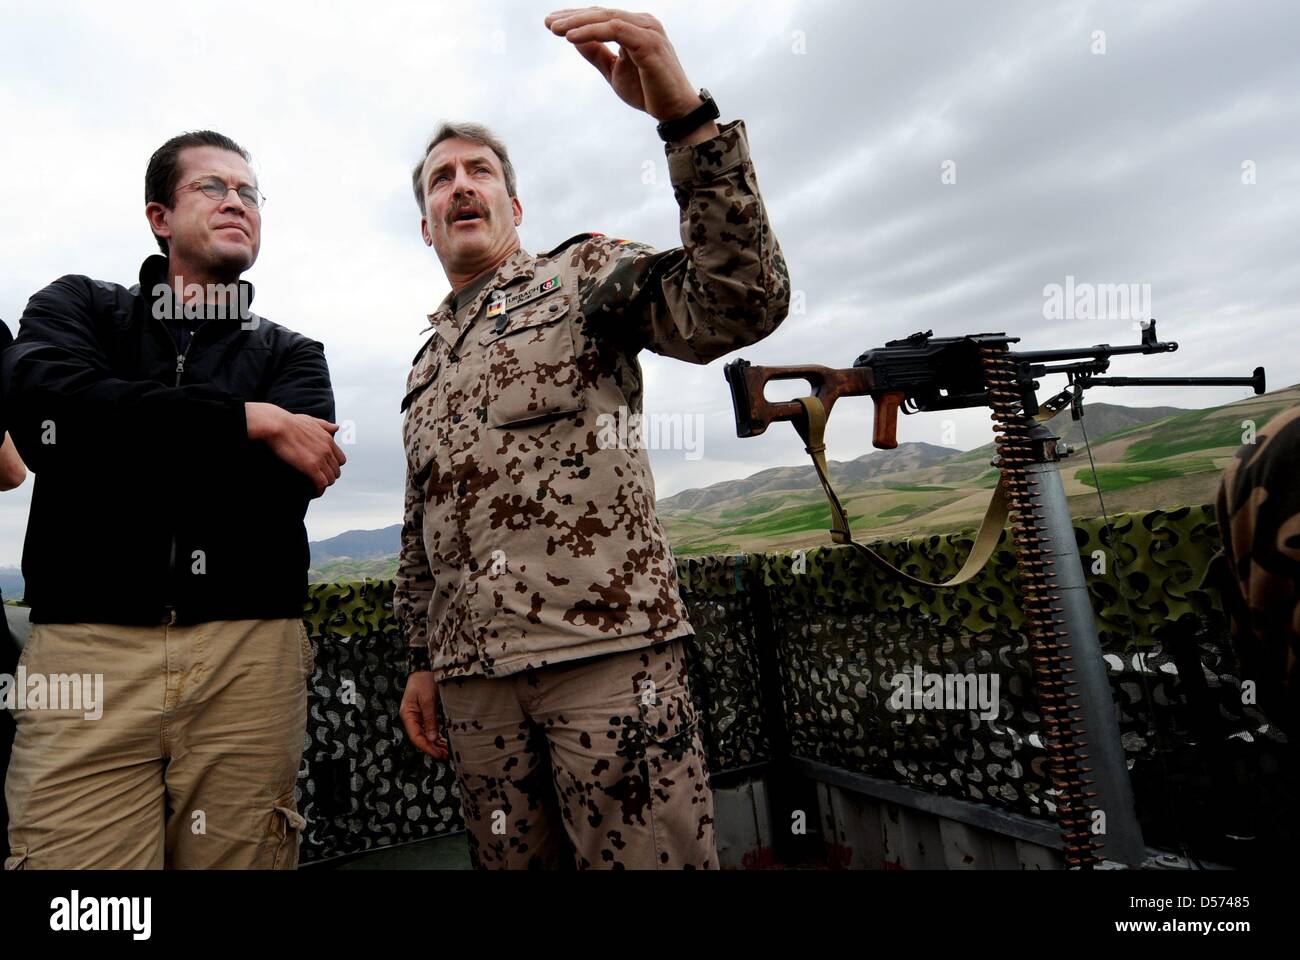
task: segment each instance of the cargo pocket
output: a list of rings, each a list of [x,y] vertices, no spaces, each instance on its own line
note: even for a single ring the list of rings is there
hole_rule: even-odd
[[[480,337],[487,363],[488,422],[491,427],[508,427],[580,411],[586,407],[585,393],[576,363],[570,315],[572,300],[568,295],[553,295],[539,302],[518,308],[510,313],[508,322],[502,329],[490,328]]]
[[[676,690],[660,693],[657,702],[647,703],[642,697],[638,700],[643,738],[648,756],[655,753],[677,760],[693,748],[695,732],[698,726],[698,714],[685,689],[678,686]]]
[[[4,862],[5,871],[26,870],[25,864],[28,857],[28,851],[26,847],[16,847],[11,850],[11,855],[6,858]]]
[[[688,864],[709,862],[708,850],[699,843],[701,829],[699,800],[701,785],[708,786],[702,768],[704,759],[696,749],[698,717],[693,705],[683,689],[664,693],[657,704],[641,704],[641,728],[643,735],[644,754],[640,765],[644,783],[644,812],[654,849],[653,869],[679,869]]]
[[[637,700],[644,752],[641,767],[645,781],[645,811],[654,846],[654,869],[701,868],[717,864],[713,825],[713,806],[706,759],[698,735],[699,715],[686,686],[681,640],[672,640],[672,656],[666,674],[662,667],[668,653],[652,654],[652,674],[665,686],[658,691],[657,702],[641,695]]]
[[[276,802],[273,810],[271,826],[271,843],[273,850],[272,869],[281,870],[289,870],[296,869],[298,862],[300,832],[306,825],[306,821],[297,811],[293,796],[290,795]]]

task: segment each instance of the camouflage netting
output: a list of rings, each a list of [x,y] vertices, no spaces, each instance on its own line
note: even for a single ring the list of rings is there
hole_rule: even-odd
[[[398,714],[406,669],[404,641],[400,638],[392,610],[393,580],[359,583],[311,585],[305,617],[316,653],[316,665],[309,687],[309,712],[304,755],[299,775],[299,810],[307,820],[300,849],[301,862],[354,853],[464,829],[451,768],[422,754],[408,744]]]
[[[763,721],[759,652],[774,648],[785,721],[791,755],[1034,817],[1052,817],[1053,792],[1044,786],[1044,754],[1014,582],[1015,560],[1005,541],[981,576],[954,590],[919,589],[884,577],[847,547],[824,547],[805,553],[679,559],[677,574],[697,635],[690,647],[693,691],[702,713],[711,771],[716,774],[764,761],[774,754]],[[1219,541],[1212,507],[1115,516],[1113,550],[1098,519],[1076,524],[1146,839],[1153,847],[1188,848],[1197,856],[1240,864],[1279,842],[1292,843],[1295,769],[1285,737],[1257,706],[1242,704],[1242,686],[1218,595],[1200,582]],[[462,828],[451,772],[407,746],[398,721],[403,650],[393,619],[391,581],[313,586],[307,617],[319,652],[312,687],[308,744],[301,779],[303,811],[309,821],[301,855],[305,862]],[[926,673],[998,673],[1000,701],[997,719],[987,722],[970,711],[896,710],[888,706],[895,675],[919,667]],[[970,545],[970,535],[948,535],[872,545],[894,563],[930,580],[955,574]]]

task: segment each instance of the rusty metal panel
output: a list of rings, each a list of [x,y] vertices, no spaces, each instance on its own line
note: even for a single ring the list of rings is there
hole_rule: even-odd
[[[771,846],[769,813],[762,781],[748,781],[737,785],[714,790],[715,833],[719,864],[723,868],[738,869],[762,857]]]
[[[1022,868],[1018,846],[1021,841],[995,833],[990,835],[994,869],[1018,870]]]
[[[904,826],[902,822],[902,808],[896,805],[887,803],[882,805],[880,821],[882,841],[882,864],[885,869],[905,869],[907,842]]]
[[[996,866],[992,838],[989,832],[941,817],[938,821],[940,835],[943,846],[945,866],[949,869],[959,870],[966,869],[989,869]]]
[[[903,807],[900,818],[906,843],[902,865],[904,869],[942,869],[946,867],[943,841],[940,831],[938,818],[925,812]]]
[[[819,820],[831,865],[856,869],[1063,869],[1060,853],[1031,842],[1020,840],[934,813],[880,800],[828,783],[818,783]]]
[[[829,784],[818,784],[818,797],[822,807],[823,838],[826,845],[826,859],[832,868],[863,869],[883,869],[885,865],[880,806],[877,802]]]
[[[1059,870],[1064,869],[1064,860],[1060,852],[1025,841],[1017,840],[1016,847],[1021,869],[1030,870]]]

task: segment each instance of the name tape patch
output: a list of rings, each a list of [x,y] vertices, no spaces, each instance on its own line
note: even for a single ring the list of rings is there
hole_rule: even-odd
[[[511,309],[557,289],[561,286],[562,281],[560,275],[555,275],[547,280],[505,297],[504,304],[504,309]]]

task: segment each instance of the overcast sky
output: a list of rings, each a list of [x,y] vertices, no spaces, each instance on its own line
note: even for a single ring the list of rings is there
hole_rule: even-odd
[[[1264,363],[1272,388],[1300,382],[1300,55],[1300,15],[1293,0],[1274,2],[729,2],[641,3],[662,21],[693,84],[711,90],[725,119],[745,119],[763,196],[804,307],[764,342],[736,353],[756,363],[849,366],[861,351],[922,328],[943,335],[1006,329],[1030,348],[1135,340],[1130,318],[1044,320],[1044,287],[1051,283],[1148,284],[1162,338],[1181,342],[1178,354],[1116,361],[1113,374],[1239,376]],[[439,118],[485,121],[508,142],[519,176],[523,246],[540,252],[585,229],[668,247],[678,246],[677,213],[653,119],[621,103],[593,67],[541,23],[552,4],[531,2],[17,3],[0,1],[0,315],[14,330],[29,295],[63,273],[81,273],[130,285],[154,246],[143,215],[143,173],[151,151],[181,129],[218,128],[248,147],[265,194],[262,254],[252,271],[258,313],[325,343],[340,417],[356,424],[343,477],[307,515],[312,539],[400,522],[403,469],[398,404],[428,314],[449,290],[436,258],[422,243],[408,173]],[[702,457],[685,450],[652,451],[659,496],[806,459],[793,428],[779,423],[760,439],[737,440],[721,359],[704,368],[645,354],[646,413],[702,417]],[[899,438],[971,448],[991,439],[986,410],[902,418]],[[1147,388],[1093,393],[1094,399],[1137,405],[1211,406],[1247,396],[1244,389]],[[864,398],[838,404],[827,436],[831,458],[846,460],[870,451],[870,402]],[[18,564],[32,479],[0,500],[0,565]]]

